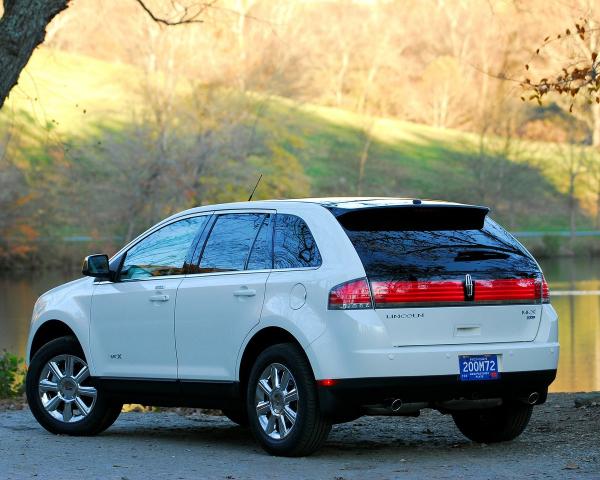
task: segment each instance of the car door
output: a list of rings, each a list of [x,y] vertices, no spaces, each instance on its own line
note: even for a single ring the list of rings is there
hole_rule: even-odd
[[[234,380],[237,355],[243,340],[248,333],[259,321],[265,293],[265,287],[272,265],[272,219],[275,215],[270,212],[216,213],[202,250],[197,255],[200,259],[196,272],[187,276],[179,287],[177,302],[175,326],[177,346],[179,378],[183,380],[227,381]]]
[[[184,277],[186,261],[199,237],[199,232],[209,223],[210,215],[201,215],[178,220],[153,231],[130,248],[126,253],[116,282],[101,282],[96,285],[92,296],[90,333],[92,357],[99,377],[149,378],[154,379],[176,379],[177,365],[174,331],[174,317],[177,289]]]

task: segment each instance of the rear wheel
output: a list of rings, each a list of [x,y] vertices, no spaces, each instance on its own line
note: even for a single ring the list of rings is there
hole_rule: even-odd
[[[304,456],[316,451],[325,441],[331,428],[331,423],[321,416],[315,382],[311,368],[302,351],[293,344],[288,343],[271,346],[259,355],[251,371],[248,383],[246,398],[250,427],[254,436],[266,451],[274,455],[289,456]]]
[[[112,425],[121,412],[122,404],[111,401],[100,389],[91,382],[89,369],[79,343],[72,337],[62,337],[46,344],[35,354],[28,371],[26,379],[26,393],[29,406],[35,418],[44,428],[52,433],[80,436],[98,434]]]
[[[484,443],[494,443],[512,440],[520,435],[525,429],[529,422],[534,406],[518,403],[506,403],[500,406],[491,409],[467,411],[453,414],[453,418],[457,427],[466,437],[475,442]]]

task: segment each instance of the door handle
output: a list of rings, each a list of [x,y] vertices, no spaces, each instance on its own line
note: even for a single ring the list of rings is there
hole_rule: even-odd
[[[169,295],[163,294],[159,295],[153,295],[148,299],[152,302],[167,302],[169,299]]]
[[[234,291],[233,294],[235,296],[248,297],[255,296],[257,291],[253,289],[243,288],[242,289]]]

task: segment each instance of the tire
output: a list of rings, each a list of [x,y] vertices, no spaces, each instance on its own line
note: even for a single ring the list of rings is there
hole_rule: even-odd
[[[320,412],[318,396],[312,370],[303,352],[294,343],[275,344],[264,350],[257,358],[251,370],[247,386],[246,401],[250,428],[256,440],[271,455],[295,457],[309,455],[321,447],[325,441],[331,429],[331,423],[322,416]]]
[[[239,409],[223,409],[222,411],[223,415],[227,417],[231,421],[236,424],[243,427],[247,427],[249,423],[247,414],[244,408],[240,407]]]
[[[532,414],[533,406],[514,402],[516,403],[506,403],[501,406],[490,409],[469,411],[452,414],[455,423],[458,428],[466,437],[475,442],[482,443],[495,443],[513,440],[517,437],[524,431],[528,424]]]
[[[51,433],[78,436],[89,436],[98,434],[110,427],[116,420],[121,412],[122,404],[110,400],[91,380],[83,351],[75,338],[69,336],[56,339],[43,346],[33,357],[26,376],[26,393],[29,406],[38,423]],[[64,375],[62,380],[58,374]]]

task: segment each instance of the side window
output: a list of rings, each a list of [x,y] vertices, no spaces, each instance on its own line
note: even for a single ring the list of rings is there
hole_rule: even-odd
[[[255,239],[265,219],[265,214],[247,213],[249,214],[224,214],[218,216],[204,248],[200,262],[199,273],[205,273],[244,270],[249,254]]]
[[[281,214],[277,214],[275,227],[274,250],[274,264],[275,269],[309,267],[317,267],[321,265],[321,257],[315,241],[306,223],[300,218],[294,215]]]
[[[248,261],[247,270],[252,270],[269,269],[273,268],[272,253],[272,242],[270,233],[271,229],[272,215],[267,215],[254,242],[250,256]]]
[[[210,215],[205,215],[177,221],[154,232],[132,247],[127,253],[121,270],[120,279],[124,280],[184,274],[183,269],[187,253],[196,235],[208,222]]]

